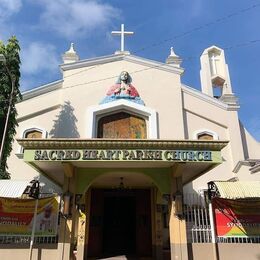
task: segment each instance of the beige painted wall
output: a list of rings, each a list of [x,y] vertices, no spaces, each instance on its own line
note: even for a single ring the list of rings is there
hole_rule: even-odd
[[[244,160],[244,147],[248,145],[249,156],[260,158],[260,153],[259,144],[245,131],[246,140],[243,148],[237,111],[227,111],[227,105],[196,90],[192,91],[188,90],[181,86],[181,78],[178,73],[166,71],[158,68],[151,68],[151,64],[143,62],[121,60],[116,61],[63,71],[63,83],[61,88],[26,100],[17,105],[19,125],[17,132],[16,138],[22,137],[23,131],[28,128],[33,127],[38,127],[50,133],[57,117],[66,101],[69,101],[76,119],[75,126],[80,138],[86,138],[87,126],[89,118],[87,116],[87,109],[91,106],[97,106],[101,100],[105,97],[107,91],[116,81],[121,71],[125,70],[129,72],[133,79],[132,84],[135,86],[146,106],[156,111],[158,116],[158,131],[160,139],[193,139],[193,133],[201,129],[207,129],[216,132],[220,140],[226,140],[230,141],[228,145],[222,152],[224,163],[198,179],[188,186],[192,189],[196,189],[205,188],[207,181],[214,180],[225,180],[242,175],[232,173],[235,166],[239,160]],[[12,174],[12,179],[32,179],[37,173],[14,154],[19,152],[19,145],[14,141],[13,151],[8,161],[9,169]],[[243,168],[243,179],[250,175],[249,168]]]
[[[74,76],[69,77],[64,81],[63,90],[63,100],[70,100],[75,109],[75,114],[78,120],[78,127],[83,138],[84,138],[86,117],[86,108],[93,105],[98,105],[101,100],[105,97],[107,91],[115,82],[121,71],[125,70],[129,72],[133,79],[132,83],[136,88],[147,107],[153,108],[158,112],[159,118],[160,139],[173,139],[174,137],[177,139],[183,139],[184,137],[182,113],[182,104],[180,84],[180,76],[176,74],[171,73],[156,69],[149,69],[149,67],[126,61],[120,61],[107,64],[100,65],[88,70],[80,69],[76,69],[71,72]],[[80,74],[78,74],[80,70],[85,71]],[[116,75],[112,80],[111,75]],[[134,74],[135,70],[140,72]],[[66,77],[68,72],[63,75]],[[85,84],[85,83],[92,82],[94,83]],[[178,128],[174,127],[178,124]],[[72,86],[77,85],[79,86],[72,87]]]
[[[217,251],[219,256],[218,260],[229,260],[233,259],[254,260],[259,260],[260,258],[260,245],[258,244],[251,244],[231,243],[233,244],[227,243],[221,243],[217,244]],[[213,244],[209,243],[192,243],[194,244],[189,244],[189,253],[194,255],[192,259],[191,257],[188,259],[197,260],[209,260],[214,259],[214,249]]]
[[[19,259],[20,260],[29,259],[29,246],[28,248],[22,247],[18,245],[12,244],[14,245],[0,245],[0,259],[3,260]],[[56,260],[59,258],[58,255],[57,245],[54,245],[44,244],[42,245],[37,245],[34,249],[33,247],[32,256],[32,260]]]

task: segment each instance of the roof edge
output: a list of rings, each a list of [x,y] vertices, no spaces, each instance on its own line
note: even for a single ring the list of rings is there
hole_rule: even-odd
[[[102,64],[112,62],[123,60],[151,67],[170,72],[175,73],[181,75],[183,74],[184,70],[183,68],[178,68],[166,63],[161,62],[147,59],[145,58],[129,54],[121,53],[119,54],[115,54],[104,56],[89,59],[81,60],[76,62],[65,64],[63,64],[59,65],[62,71],[66,71],[71,69],[75,69]]]
[[[216,106],[220,108],[225,110],[229,110],[229,106],[221,101],[214,98],[203,93],[198,90],[188,86],[184,84],[181,84],[181,89],[182,87],[183,92],[185,92],[192,95],[193,96],[198,98],[208,103]]]
[[[49,92],[56,90],[62,87],[63,79],[61,79],[38,87],[24,92],[22,94],[22,100],[21,102],[46,93]]]

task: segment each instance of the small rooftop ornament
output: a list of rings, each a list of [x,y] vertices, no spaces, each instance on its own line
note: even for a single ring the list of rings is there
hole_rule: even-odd
[[[182,64],[182,59],[177,55],[175,53],[173,49],[173,47],[171,47],[170,50],[170,54],[166,60],[166,63],[169,64],[170,64],[176,67],[180,67],[181,62]]]
[[[106,95],[108,95],[99,103],[102,104],[107,103],[121,99],[123,99],[134,102],[139,104],[144,105],[143,101],[140,97],[138,92],[135,87],[131,84],[132,80],[132,79],[128,72],[126,71],[122,71],[119,76],[115,84],[109,88],[109,89]]]
[[[71,48],[62,55],[63,61],[65,64],[68,63],[70,63],[75,62],[79,60],[79,57],[76,52],[74,48],[74,43],[71,43],[70,47]]]

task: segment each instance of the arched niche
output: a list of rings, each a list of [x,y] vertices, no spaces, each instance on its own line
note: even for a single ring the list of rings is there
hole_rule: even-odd
[[[106,115],[100,118],[99,119],[97,125],[97,138],[106,138],[141,139],[147,139],[147,134],[146,119],[136,115],[121,111],[122,112],[117,112],[112,114]]]
[[[218,134],[215,132],[211,130],[205,129],[202,129],[195,131],[193,135],[193,139],[196,140],[218,140],[219,138],[218,139]]]
[[[86,130],[86,138],[94,138],[98,136],[98,123],[99,119],[105,116],[114,114],[122,112],[127,113],[146,120],[147,134],[148,139],[158,139],[158,129],[157,116],[156,111],[150,108],[135,103],[130,101],[124,100],[120,100],[107,103],[96,106],[89,107],[87,111]]]

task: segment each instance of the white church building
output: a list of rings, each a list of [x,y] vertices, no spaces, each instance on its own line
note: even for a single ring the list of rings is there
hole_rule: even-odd
[[[171,49],[165,63],[156,61],[133,55],[124,49],[124,37],[122,33],[121,50],[110,55],[88,59],[80,59],[73,45],[62,56],[63,62],[60,66],[62,76],[60,80],[23,92],[23,100],[17,104],[18,118],[18,126],[12,153],[7,163],[13,180],[31,180],[38,176],[46,183],[44,192],[56,192],[61,195],[71,194],[70,216],[61,218],[57,244],[55,248],[41,249],[42,259],[72,259],[76,253],[78,259],[98,259],[120,255],[140,257],[137,259],[207,259],[202,257],[203,253],[213,254],[210,245],[189,240],[188,230],[190,226],[186,217],[179,217],[184,214],[185,194],[198,194],[203,197],[210,181],[249,182],[260,181],[260,145],[246,129],[238,116],[240,106],[231,81],[224,50],[214,45],[203,51],[200,60],[201,91],[181,83],[184,70],[181,65],[182,59]],[[236,256],[245,256],[247,246],[251,246],[249,251],[253,253],[259,252],[259,244],[228,245],[236,250]],[[226,249],[227,245],[220,245],[220,259],[230,259],[230,251]],[[8,250],[0,248],[0,253],[8,255]],[[39,249],[35,248],[34,255],[36,260]]]

